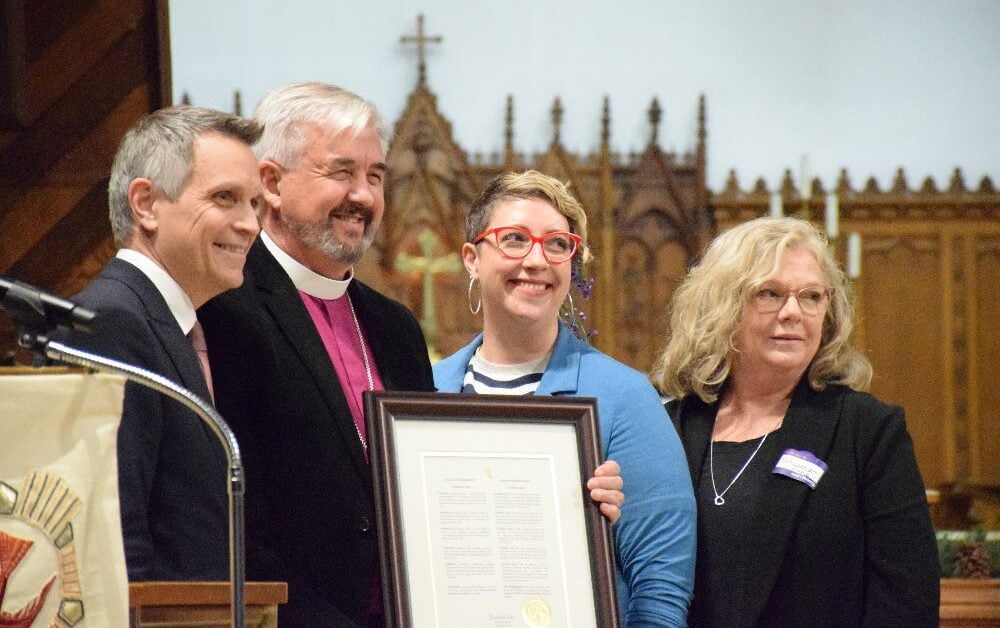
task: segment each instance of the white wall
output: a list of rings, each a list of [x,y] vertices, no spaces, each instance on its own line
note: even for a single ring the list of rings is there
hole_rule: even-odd
[[[846,167],[856,188],[873,174],[886,189],[897,167],[904,167],[913,188],[929,174],[944,188],[954,167],[961,166],[971,188],[986,174],[1000,186],[1000,0],[604,0],[378,0],[347,2],[340,0],[174,0],[170,3],[174,96],[188,92],[195,104],[231,110],[233,90],[242,90],[246,114],[267,89],[293,80],[321,80],[347,87],[374,101],[394,123],[417,79],[414,47],[400,45],[399,36],[415,32],[416,13],[425,13],[428,33],[445,37],[428,54],[428,81],[444,114],[452,121],[456,141],[469,152],[501,150],[505,96],[514,94],[516,145],[529,153],[544,149],[551,137],[549,107],[557,94],[565,107],[562,140],[574,152],[590,152],[598,147],[602,97],[611,96],[613,148],[622,151],[642,149],[647,138],[646,110],[655,95],[665,111],[659,139],[664,148],[682,151],[694,148],[698,93],[705,93],[708,105],[709,185],[718,191],[733,167],[745,189],[762,175],[772,186],[789,167],[797,177],[805,154],[810,174],[831,185],[841,167]]]

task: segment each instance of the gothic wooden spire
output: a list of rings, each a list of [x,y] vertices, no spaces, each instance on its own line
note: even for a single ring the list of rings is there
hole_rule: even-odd
[[[708,211],[707,158],[706,102],[704,93],[700,93],[698,101],[698,123],[696,157],[696,202],[695,211],[707,214],[712,221],[714,221],[714,213]]]
[[[610,112],[609,97],[606,95],[603,100],[601,127],[601,147],[602,151],[610,150]]]
[[[597,283],[602,286],[615,286],[615,264],[611,261],[617,259],[617,232],[615,218],[615,190],[610,142],[610,98],[606,94],[603,100],[601,124],[601,139],[599,163],[599,204],[593,215],[594,232],[598,236],[595,243],[599,257],[607,262],[597,265]],[[616,304],[614,299],[604,299],[594,310],[596,328],[602,329],[603,341],[613,346],[616,339],[615,326],[620,319],[616,316]]]
[[[551,117],[553,125],[553,145],[559,145],[561,141],[560,137],[562,120],[564,111],[559,97],[556,97],[551,111]]]
[[[704,93],[699,95],[698,110],[698,139],[699,147],[703,148],[707,137],[706,124],[706,102]]]
[[[505,145],[504,152],[505,170],[510,171],[514,169],[514,150],[513,139],[514,137],[513,124],[514,115],[513,110],[513,96],[509,93],[506,99],[504,139]]]
[[[651,127],[651,131],[649,143],[650,146],[655,146],[658,142],[658,133],[659,125],[661,120],[662,110],[658,102],[658,99],[654,97],[648,112],[648,117]]]

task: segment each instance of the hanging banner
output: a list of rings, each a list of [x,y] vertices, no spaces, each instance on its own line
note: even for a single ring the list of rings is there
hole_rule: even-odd
[[[116,450],[117,431],[121,416],[124,381],[120,376],[80,374],[0,374],[0,626],[83,627],[128,626],[128,587],[119,514]]]

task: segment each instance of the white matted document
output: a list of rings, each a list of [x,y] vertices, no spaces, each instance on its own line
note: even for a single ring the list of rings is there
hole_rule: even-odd
[[[594,399],[378,392],[367,397],[366,410],[374,475],[387,619],[397,626],[569,627],[617,625],[614,591],[614,564],[608,525],[588,496],[585,484],[599,460]]]

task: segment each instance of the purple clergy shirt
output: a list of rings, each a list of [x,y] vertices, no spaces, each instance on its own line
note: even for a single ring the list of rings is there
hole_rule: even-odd
[[[384,389],[375,360],[366,341],[362,347],[357,326],[346,293],[340,298],[327,300],[298,291],[319,333],[339,379],[359,435],[365,446],[365,453],[367,457],[367,441],[362,400],[362,393],[369,388],[365,365],[365,355],[370,366],[373,385],[375,391]]]

